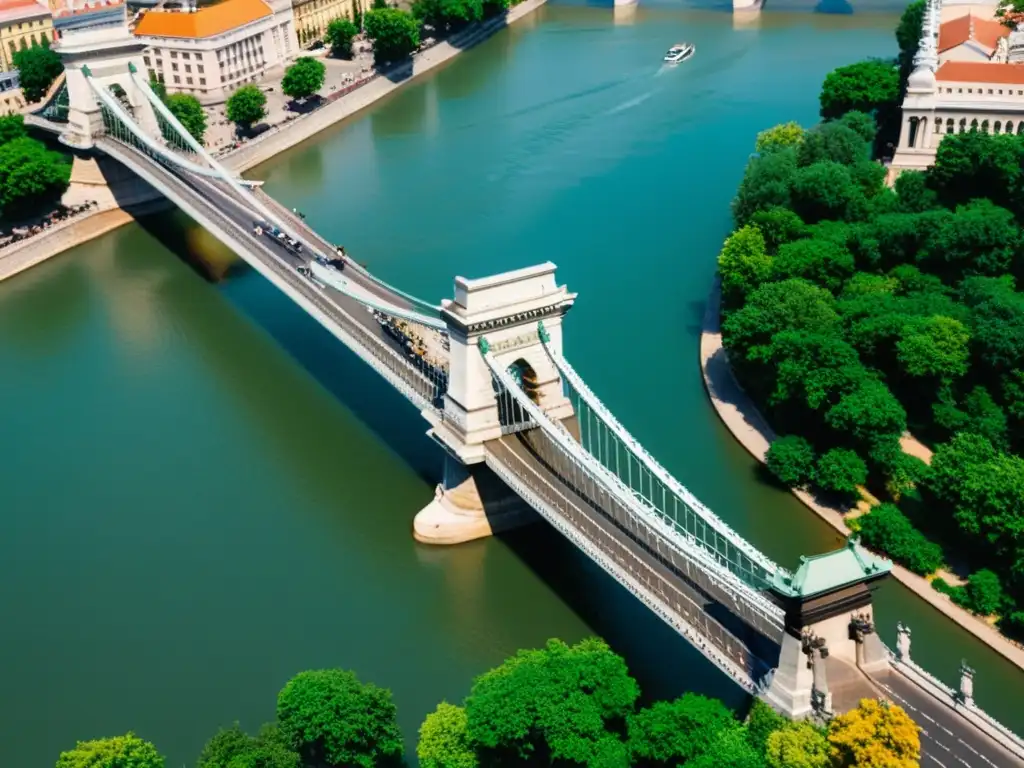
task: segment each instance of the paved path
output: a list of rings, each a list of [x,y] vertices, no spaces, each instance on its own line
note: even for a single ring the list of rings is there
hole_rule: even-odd
[[[733,375],[722,341],[720,326],[720,284],[717,276],[709,298],[704,319],[700,350],[702,374],[711,402],[723,423],[752,456],[762,463],[775,434]],[[1024,670],[1024,650],[1012,643],[984,620],[953,604],[949,597],[935,590],[926,579],[897,564],[893,564],[892,575],[914,593],[1018,667]],[[844,509],[823,503],[808,491],[793,489],[794,495],[844,537],[851,533],[844,520]],[[925,446],[910,438],[918,447],[916,451],[931,453]]]

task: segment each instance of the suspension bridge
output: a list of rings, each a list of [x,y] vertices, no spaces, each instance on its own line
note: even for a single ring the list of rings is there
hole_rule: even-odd
[[[974,705],[967,675],[958,692],[945,687],[910,660],[908,632],[895,653],[884,647],[874,629],[871,592],[892,566],[853,542],[838,551],[802,559],[796,571],[785,570],[740,536],[672,476],[611,413],[563,354],[562,324],[576,297],[555,280],[555,266],[549,263],[480,279],[455,278],[455,298],[434,304],[389,285],[346,257],[305,222],[249,182],[228,171],[195,140],[151,89],[141,61],[141,46],[128,32],[122,10],[118,20],[106,12],[63,32],[58,47],[66,67],[66,84],[28,122],[79,152],[100,152],[124,165],[181,208],[312,316],[418,408],[445,457],[444,480],[414,522],[416,537],[431,543],[457,543],[505,529],[540,515],[738,685],[794,718],[845,710],[862,697],[883,695],[916,705],[938,729],[925,751],[956,753],[966,765],[1002,765],[1024,756],[1024,743]]]

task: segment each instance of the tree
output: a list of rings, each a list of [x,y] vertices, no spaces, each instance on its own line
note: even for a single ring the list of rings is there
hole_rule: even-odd
[[[767,747],[768,740],[772,733],[788,726],[790,721],[759,699],[755,698],[748,713],[746,723],[746,737],[748,742],[758,754],[764,754]]]
[[[982,615],[991,615],[1000,611],[1005,602],[1005,597],[1000,580],[996,573],[989,569],[981,569],[971,574],[966,587],[966,592],[970,609],[975,612]]]
[[[24,117],[19,114],[0,116],[0,144],[4,144],[15,139],[27,136],[27,132],[24,125]]]
[[[551,639],[543,649],[522,650],[498,667],[478,677],[466,701],[467,731],[471,741],[483,750],[481,762],[489,765],[483,754],[503,755],[515,760],[536,759],[542,761],[587,763],[607,751],[615,753],[614,745],[607,744],[609,723],[623,720],[632,711],[639,694],[639,686],[629,674],[624,661],[599,639],[589,638],[573,646]]]
[[[236,90],[227,101],[227,116],[231,121],[236,123],[245,130],[247,130],[266,115],[266,95],[257,85],[244,85]]]
[[[749,223],[761,231],[764,238],[767,253],[774,254],[781,245],[809,236],[808,228],[797,214],[785,208],[771,208],[766,210],[759,210],[750,217]]]
[[[197,768],[228,768],[236,758],[252,750],[254,746],[253,739],[241,729],[240,725],[236,722],[229,728],[221,728],[204,746],[197,763]]]
[[[833,762],[836,768],[917,768],[920,757],[919,728],[901,707],[883,701],[863,699],[857,708],[835,718],[830,723],[828,736]]]
[[[900,173],[895,180],[894,186],[899,210],[906,213],[917,213],[936,208],[938,204],[938,197],[934,190],[928,186],[928,176],[922,172],[906,170]]]
[[[777,150],[762,156],[752,158],[748,164],[732,205],[733,214],[737,227],[746,224],[754,213],[772,208],[791,208],[790,190],[797,170],[796,149],[786,148]]]
[[[58,54],[50,48],[48,42],[43,45],[34,45],[28,48],[17,51],[13,57],[13,65],[19,71],[21,87],[27,101],[31,103],[39,100],[45,95],[55,79],[63,72],[63,64]]]
[[[842,125],[855,131],[863,140],[867,145],[871,145],[874,141],[878,132],[878,127],[875,118],[870,114],[855,110],[844,113],[844,115],[837,121]]]
[[[718,257],[718,266],[721,277],[722,291],[727,303],[740,303],[746,295],[769,277],[772,265],[771,258],[766,254],[765,239],[758,228],[749,225],[740,228],[727,238]]]
[[[740,309],[730,313],[723,324],[723,338],[728,349],[736,351],[745,358],[753,349],[755,357],[762,351],[766,351],[768,343],[775,334],[783,330],[813,330],[823,334],[838,332],[841,322],[835,310],[835,299],[829,292],[800,279],[793,279],[780,282],[766,283],[749,295],[744,306]]]
[[[277,717],[282,735],[306,762],[319,765],[373,767],[384,761],[400,758],[403,752],[403,744],[396,718],[396,709],[389,690],[361,683],[353,672],[337,669],[300,672],[288,682],[278,696]]]
[[[906,81],[913,68],[913,59],[917,52],[920,43],[924,13],[926,5],[925,0],[914,0],[904,10],[895,33],[899,49],[898,59],[900,70],[900,94],[904,92]]]
[[[796,401],[813,411],[829,410],[844,395],[854,390],[868,374],[860,362],[856,351],[838,335],[804,330],[784,330],[774,335],[763,358],[775,372],[775,388],[768,401],[774,406]]]
[[[465,709],[442,701],[435,711],[428,714],[420,728],[417,755],[421,768],[477,768],[478,760],[467,735],[467,718]]]
[[[326,39],[331,48],[331,52],[333,56],[350,59],[353,52],[353,41],[359,32],[359,28],[347,18],[338,18],[331,21],[326,28]]]
[[[873,508],[866,514],[858,518],[860,539],[864,544],[886,554],[918,575],[927,575],[942,566],[942,550],[935,544],[927,540],[912,524],[894,504],[883,503]]]
[[[949,381],[963,376],[967,371],[969,355],[968,343],[970,336],[965,326],[956,319],[940,316],[926,318],[916,318],[906,325],[896,346],[901,366],[908,375],[916,377],[935,377],[943,381]]]
[[[798,147],[805,137],[805,130],[796,121],[790,121],[762,131],[757,134],[755,145],[755,151],[761,154],[766,154],[781,149],[792,147]]]
[[[853,110],[871,114],[897,101],[899,97],[899,70],[890,62],[874,58],[857,63],[839,67],[828,74],[823,83],[820,96],[821,116],[826,119],[837,118]]]
[[[149,87],[162,102],[166,103],[168,96],[165,84],[161,81],[154,78],[149,81]]]
[[[674,701],[659,701],[631,716],[628,721],[628,741],[634,764],[658,766],[676,766],[694,760],[707,752],[725,731],[741,729],[732,714],[721,701],[688,692]]]
[[[767,468],[782,484],[790,488],[801,487],[807,484],[813,476],[815,459],[813,448],[805,438],[793,434],[775,439],[770,446],[765,457]]]
[[[853,256],[845,249],[829,241],[816,239],[802,239],[780,246],[770,265],[772,279],[783,280],[791,278],[802,278],[822,287],[834,294],[838,294],[846,281],[856,271]]]
[[[56,768],[164,768],[165,760],[151,743],[143,740],[130,732],[123,736],[82,742],[78,742],[75,748],[61,753],[56,764]]]
[[[855,497],[858,493],[858,486],[864,484],[867,480],[867,468],[865,462],[853,451],[842,448],[833,448],[821,456],[818,460],[814,475],[815,481],[819,487],[827,491],[831,491],[847,497]]]
[[[439,31],[443,31],[464,26],[471,22],[482,20],[485,14],[485,3],[481,0],[415,0],[412,6],[412,13],[415,18]]]
[[[887,438],[899,438],[906,430],[906,411],[883,383],[866,376],[853,391],[842,396],[837,404],[826,413],[826,423],[840,434],[852,437],[863,444],[869,446]]]
[[[765,762],[763,756],[752,748],[746,739],[742,727],[730,727],[720,732],[703,753],[686,763],[687,768],[722,768],[726,766],[730,768],[765,768]]]
[[[798,166],[807,166],[820,162],[830,161],[850,166],[859,161],[868,159],[869,143],[855,130],[842,121],[831,121],[823,123],[808,131],[797,149]]]
[[[810,723],[805,721],[788,723],[785,727],[772,732],[767,738],[765,752],[766,761],[769,768],[829,768],[831,763],[829,745],[824,733]]]
[[[928,182],[944,204],[951,207],[971,200],[984,198],[1004,207],[1012,207],[1020,184],[1021,158],[1024,148],[1017,136],[1005,134],[993,135],[986,132],[973,130],[946,135],[938,146],[934,165],[927,172]]]
[[[822,161],[799,169],[794,176],[791,190],[792,208],[805,222],[814,223],[824,219],[840,220],[847,217],[858,191],[852,180],[849,169],[838,163],[830,161]]]
[[[189,94],[172,94],[165,99],[168,108],[185,128],[200,144],[204,143],[204,137],[207,126],[206,114],[197,98]]]
[[[409,13],[396,9],[383,8],[367,11],[364,16],[366,35],[372,42],[376,62],[380,64],[405,58],[420,46],[419,25]]]
[[[0,144],[0,210],[5,215],[15,216],[29,211],[34,207],[52,203],[59,199],[68,186],[72,165],[64,155],[47,149],[44,144],[26,136]]]
[[[305,99],[317,92],[324,84],[326,69],[325,65],[318,59],[311,57],[305,56],[297,59],[286,71],[282,81],[282,91],[288,96],[294,99]]]

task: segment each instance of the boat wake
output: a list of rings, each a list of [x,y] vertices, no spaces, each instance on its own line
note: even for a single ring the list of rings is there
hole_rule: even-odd
[[[616,114],[633,108],[647,101],[654,93],[654,91],[648,91],[648,92],[620,104],[605,113],[606,116]]]

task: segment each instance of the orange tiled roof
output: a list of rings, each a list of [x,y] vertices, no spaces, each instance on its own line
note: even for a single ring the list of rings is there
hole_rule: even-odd
[[[151,11],[144,14],[133,32],[138,36],[152,36],[178,38],[204,38],[222,34],[235,28],[272,15],[272,9],[262,0],[224,0],[224,2],[203,8],[194,13]]]
[[[947,61],[940,66],[936,73],[936,81],[992,84],[1024,84],[1024,65],[1016,64],[984,62]]]
[[[969,13],[944,23],[940,27],[938,43],[938,52],[942,53],[954,48],[972,39],[988,49],[994,50],[1000,38],[1009,35],[1011,30],[998,21],[991,19],[978,18]]]
[[[45,15],[50,13],[48,6],[35,0],[0,0],[0,23],[6,24],[22,19]]]

